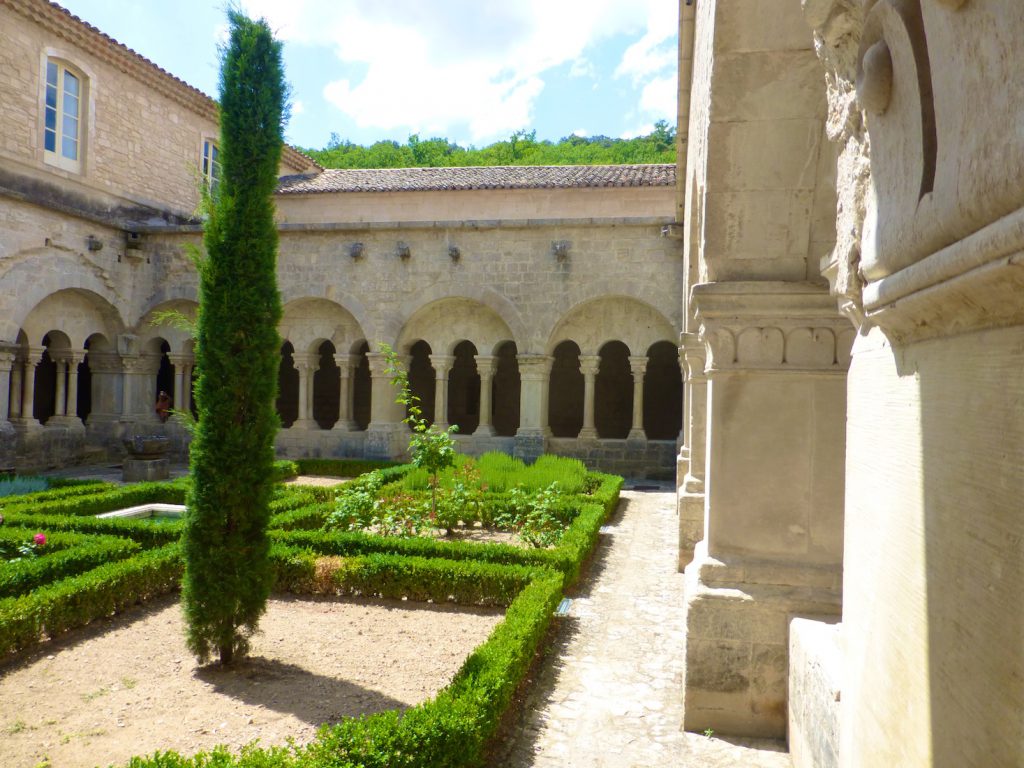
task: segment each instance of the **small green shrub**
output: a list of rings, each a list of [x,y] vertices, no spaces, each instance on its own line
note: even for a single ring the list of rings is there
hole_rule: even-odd
[[[137,542],[127,539],[110,536],[93,536],[61,532],[48,534],[45,545],[38,547],[36,557],[24,558],[0,567],[0,597],[16,596],[64,578],[82,573],[105,563],[122,560],[139,552],[141,548]]]

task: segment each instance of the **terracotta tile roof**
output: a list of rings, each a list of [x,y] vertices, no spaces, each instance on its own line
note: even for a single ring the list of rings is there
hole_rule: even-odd
[[[643,165],[569,166],[504,166],[380,169],[327,169],[315,175],[282,176],[278,189],[279,194],[308,194],[325,193],[462,190],[618,187],[659,187],[675,185],[676,169],[673,164],[647,164]]]

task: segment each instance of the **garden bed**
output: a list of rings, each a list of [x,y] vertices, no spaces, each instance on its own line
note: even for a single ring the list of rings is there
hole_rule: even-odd
[[[283,597],[272,598],[254,641],[250,658],[230,672],[216,666],[198,667],[184,645],[183,623],[177,597],[168,596],[127,614],[91,625],[44,647],[0,671],[0,700],[8,703],[0,717],[0,764],[8,768],[32,768],[45,759],[62,768],[125,763],[134,755],[172,749],[187,754],[225,744],[234,751],[258,738],[263,746],[284,745],[290,737],[300,744],[311,742],[320,723],[419,704],[447,685],[472,649],[484,642],[502,616],[501,610],[395,601]]]

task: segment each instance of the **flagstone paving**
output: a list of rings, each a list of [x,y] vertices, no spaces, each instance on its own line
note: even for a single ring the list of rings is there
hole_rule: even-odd
[[[788,768],[791,763],[784,744],[770,741],[728,739],[682,732],[683,636],[683,575],[677,572],[675,495],[667,489],[659,491],[625,490],[618,510],[603,530],[593,562],[573,595],[568,617],[559,619],[552,646],[541,662],[512,731],[516,734],[495,757],[494,764],[514,768],[578,767],[583,768],[648,768],[656,765],[689,768]]]

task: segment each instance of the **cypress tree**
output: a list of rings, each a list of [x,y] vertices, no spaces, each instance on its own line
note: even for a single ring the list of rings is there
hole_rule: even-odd
[[[204,233],[205,258],[198,260],[200,304],[196,332],[198,422],[191,447],[191,484],[184,536],[185,574],[182,590],[189,648],[203,662],[216,652],[223,665],[248,651],[248,641],[266,607],[272,581],[267,532],[275,434],[280,424],[275,409],[280,342],[277,328],[282,313],[276,281],[277,236],[273,200],[282,148],[286,97],[281,48],[264,21],[254,22],[236,10],[229,10],[230,39],[222,54],[219,88],[221,177]]]

